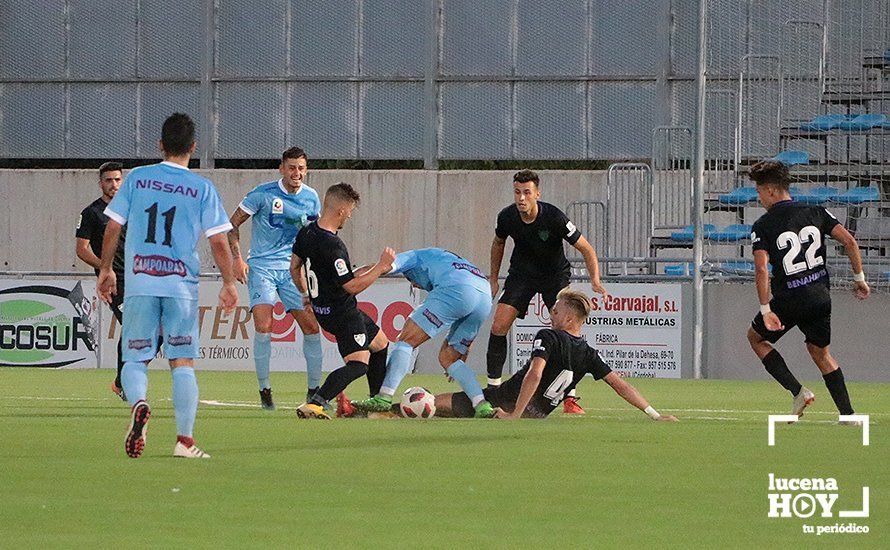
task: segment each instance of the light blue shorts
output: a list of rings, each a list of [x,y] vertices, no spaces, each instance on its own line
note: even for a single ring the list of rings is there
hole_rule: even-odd
[[[164,338],[164,351],[168,359],[199,358],[198,301],[180,298],[145,296],[126,296],[124,301],[122,337],[122,349],[124,361],[151,361],[157,353],[158,336],[163,332]]]
[[[450,330],[447,337],[448,344],[461,354],[466,354],[484,322],[489,316],[492,304],[492,298],[489,292],[480,290],[471,286],[460,285],[433,289],[424,302],[410,315],[410,319],[420,326],[429,337],[434,337],[450,326]]]
[[[250,296],[249,303],[251,310],[258,304],[274,305],[280,299],[287,311],[304,309],[302,298],[292,279],[289,269],[269,269],[262,267],[255,267],[251,264],[248,274],[248,288]]]

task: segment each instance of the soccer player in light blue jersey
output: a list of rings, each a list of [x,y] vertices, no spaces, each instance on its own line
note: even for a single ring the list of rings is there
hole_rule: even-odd
[[[138,458],[142,454],[151,411],[147,401],[147,364],[157,353],[158,336],[163,331],[165,352],[171,366],[173,403],[177,429],[174,457],[209,458],[194,442],[193,432],[198,402],[198,388],[194,372],[194,359],[199,356],[198,281],[200,263],[197,247],[202,234],[208,237],[214,258],[222,273],[223,285],[219,295],[219,308],[231,313],[238,301],[230,254],[225,234],[231,227],[217,191],[211,181],[189,171],[188,162],[195,149],[195,125],[187,115],[175,113],[164,121],[160,146],[165,160],[158,164],[136,168],[129,173],[121,188],[104,211],[109,219],[104,237],[97,292],[109,304],[116,291],[116,277],[111,264],[123,225],[128,226],[124,257],[126,288],[122,329],[124,364],[121,377],[125,393],[132,406],[130,426],[125,441],[127,456]]]
[[[270,377],[271,339],[273,307],[280,297],[285,308],[295,319],[303,334],[303,350],[306,361],[308,385],[307,401],[319,388],[322,372],[322,351],[319,325],[309,304],[308,295],[302,295],[295,286],[289,270],[292,246],[300,229],[319,217],[321,205],[317,192],[303,182],[307,173],[307,155],[300,147],[291,147],[283,153],[279,170],[282,176],[279,180],[259,185],[248,193],[233,213],[230,219],[233,229],[228,236],[234,262],[233,270],[237,280],[248,285],[255,332],[254,341],[254,359],[262,408],[274,411]],[[243,260],[240,248],[239,228],[249,217],[253,217],[250,249],[247,262]]]
[[[352,403],[357,409],[367,412],[384,412],[390,410],[393,396],[402,380],[409,372],[412,353],[414,348],[451,327],[439,353],[439,362],[450,377],[457,381],[472,403],[476,417],[491,418],[495,412],[486,399],[473,371],[465,362],[471,345],[491,310],[492,300],[488,279],[477,267],[454,253],[438,248],[425,248],[398,254],[389,272],[401,274],[415,286],[429,292],[427,299],[411,314],[391,349],[385,378],[379,393],[369,399]]]

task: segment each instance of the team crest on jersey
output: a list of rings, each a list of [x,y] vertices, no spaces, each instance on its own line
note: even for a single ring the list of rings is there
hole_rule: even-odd
[[[272,204],[271,210],[272,214],[283,214],[284,208],[284,204],[281,198],[277,197],[273,199]]]
[[[366,336],[363,332],[362,334],[356,334],[355,333],[354,338],[356,342],[359,346],[364,346],[366,341]]]
[[[340,276],[344,276],[349,272],[348,267],[344,259],[340,258],[340,259],[335,260],[334,265],[336,273]]]
[[[541,230],[537,233],[542,241],[547,241],[549,238],[550,234],[549,230]]]

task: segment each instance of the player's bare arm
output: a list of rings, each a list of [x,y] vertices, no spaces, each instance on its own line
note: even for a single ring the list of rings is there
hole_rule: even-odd
[[[499,409],[494,418],[513,419],[517,419],[521,417],[538,387],[541,380],[543,371],[546,365],[546,360],[541,357],[535,357],[532,360],[528,371],[523,379],[522,385],[513,411],[508,413]]]
[[[76,254],[79,259],[95,269],[99,269],[101,265],[101,260],[93,253],[88,239],[81,238],[77,237],[76,240]]]
[[[111,303],[113,295],[117,294],[117,285],[116,276],[112,269],[112,263],[115,251],[118,245],[122,228],[122,225],[114,220],[109,220],[104,233],[101,262],[99,267],[100,271],[97,286],[97,291],[101,299],[107,303]]]
[[[219,305],[224,312],[228,313],[234,310],[238,303],[238,294],[235,285],[235,278],[233,273],[232,258],[227,237],[222,233],[218,233],[208,238],[210,246],[215,261],[220,270],[223,282],[219,295]]]
[[[616,372],[612,371],[603,378],[606,383],[610,385],[615,392],[630,404],[644,412],[654,420],[659,421],[675,422],[679,420],[675,416],[658,414],[645,398],[641,395],[637,389],[625,380]]]
[[[350,294],[357,295],[369,287],[382,275],[386,273],[392,269],[392,264],[395,259],[395,253],[392,248],[386,247],[382,253],[378,262],[370,269],[360,275],[355,276],[354,278],[343,285],[343,289]]]
[[[579,251],[583,258],[590,278],[591,286],[594,292],[606,296],[607,293],[601,282],[598,258],[595,249],[582,234],[573,246]]]
[[[763,314],[765,326],[772,331],[782,330],[784,327],[781,321],[775,313],[771,311],[769,305],[771,297],[769,273],[768,269],[769,257],[768,252],[764,250],[754,250],[755,276],[755,282],[761,311]]]
[[[492,296],[496,295],[499,289],[499,274],[501,265],[503,258],[506,240],[495,235],[491,246],[489,280],[491,287]]]
[[[232,258],[233,273],[236,280],[242,283],[246,283],[249,266],[243,259],[240,246],[240,232],[239,228],[246,220],[250,218],[249,214],[239,207],[235,209],[230,217],[230,222],[232,227],[227,236]]]
[[[868,298],[870,290],[862,270],[862,259],[858,244],[853,235],[842,225],[838,224],[834,228],[831,233],[831,237],[843,245],[850,262],[853,275],[853,290],[856,297],[861,300]]]

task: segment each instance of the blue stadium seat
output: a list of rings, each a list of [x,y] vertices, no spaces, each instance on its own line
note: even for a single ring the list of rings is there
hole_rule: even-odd
[[[745,204],[757,200],[757,192],[754,186],[750,187],[740,187],[727,194],[720,195],[718,198],[718,202],[725,204],[732,204],[736,205],[741,204]]]
[[[887,116],[883,114],[865,114],[857,116],[852,120],[839,123],[837,127],[838,129],[846,131],[865,131],[873,128],[882,126],[887,120]]]
[[[722,262],[714,266],[714,267],[720,271],[736,274],[741,274],[752,275],[755,271],[755,266],[754,262],[742,260],[737,261],[732,261]],[[768,272],[772,273],[772,264],[767,264]]]
[[[885,280],[890,281],[890,271],[886,271],[881,274],[882,279]]]
[[[805,204],[816,205],[823,204],[834,200],[840,195],[840,191],[834,187],[817,187],[806,192],[802,192],[793,198],[797,201]]]
[[[837,127],[840,123],[848,121],[849,117],[843,114],[826,114],[824,115],[820,115],[808,122],[801,124],[799,128],[804,131],[809,131],[813,132],[822,131],[828,131]]]
[[[833,201],[844,204],[861,204],[865,202],[880,201],[880,195],[878,189],[875,187],[855,187],[840,195],[835,198]]]
[[[709,232],[706,235],[706,239],[723,242],[736,242],[751,238],[752,225],[743,224],[732,224],[723,229]]]
[[[787,150],[781,152],[771,159],[781,162],[788,166],[801,165],[809,164],[810,160],[810,156],[808,152],[795,150]]]
[[[690,276],[693,272],[693,266],[690,262],[686,264],[672,264],[664,266],[664,274],[670,276]]]
[[[694,238],[694,225],[688,225],[677,231],[671,233],[671,240],[682,242],[691,242]],[[715,226],[712,224],[704,224],[703,229],[706,237],[711,232],[715,230]]]

